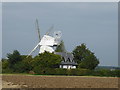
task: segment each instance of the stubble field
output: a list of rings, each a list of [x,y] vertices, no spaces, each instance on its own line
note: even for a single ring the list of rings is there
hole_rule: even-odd
[[[17,88],[17,87],[20,88],[118,88],[118,78],[116,77],[102,77],[86,76],[41,76],[37,75],[39,76],[33,75],[2,75],[2,79],[3,83],[2,82],[3,88],[12,88],[10,87],[14,88],[13,85]]]

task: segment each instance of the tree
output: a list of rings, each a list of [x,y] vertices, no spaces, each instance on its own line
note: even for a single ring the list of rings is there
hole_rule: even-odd
[[[66,52],[65,46],[63,40],[60,42],[60,45],[58,45],[55,51],[58,52]]]
[[[33,71],[37,72],[41,71],[40,70],[44,72],[46,69],[46,68],[57,68],[58,67],[61,62],[62,61],[61,56],[53,54],[54,53],[45,52],[43,53],[42,53],[35,57],[32,62],[33,70]],[[56,67],[56,66],[57,66],[57,67]]]
[[[82,44],[81,45],[76,47],[73,51],[74,59],[78,64],[79,69],[80,68],[83,68],[92,70],[96,68],[95,67],[99,64],[99,61],[94,54],[94,53],[89,50],[84,43]]]
[[[8,53],[10,54],[7,54],[8,59],[2,59],[2,72],[5,73],[14,73],[12,72],[17,73],[27,73],[32,70],[33,67],[32,67],[31,63],[33,59],[32,56],[30,56],[27,58],[26,59],[27,55],[20,55],[20,53],[16,50],[14,50],[12,54]]]
[[[7,54],[8,62],[9,62],[9,66],[10,68],[14,68],[14,65],[18,62],[22,60],[21,57],[20,53],[16,50],[15,49],[11,55],[11,53]]]
[[[2,70],[1,69],[2,73],[12,73],[13,71],[10,67],[9,69],[9,64],[8,59],[4,59],[4,57],[1,61],[2,66],[1,64]]]
[[[1,64],[2,62],[2,69],[4,69],[8,68],[9,64],[8,60],[6,59],[2,59]]]
[[[19,73],[27,73],[32,70],[32,66],[31,63],[33,59],[32,56],[29,56],[28,58],[27,55],[21,55],[22,60],[18,62],[14,65],[14,68],[15,68],[15,72],[19,72]],[[26,58],[27,57],[27,58]]]

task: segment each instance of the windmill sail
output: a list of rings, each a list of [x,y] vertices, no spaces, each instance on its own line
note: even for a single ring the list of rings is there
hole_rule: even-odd
[[[46,35],[49,35],[52,30],[53,30],[54,26],[53,24],[48,30],[46,33]]]
[[[29,56],[38,48],[39,44],[39,42],[34,49],[29,53],[27,57]]]
[[[49,46],[53,46],[54,44],[54,40],[56,40],[52,37],[47,35],[44,35],[40,42],[41,47],[42,45],[47,46],[45,45]]]
[[[39,26],[38,21],[38,19],[36,19],[36,28],[38,33],[39,43],[41,39]]]
[[[61,34],[61,32],[59,31],[55,33],[54,32],[54,37],[50,35],[50,33],[53,29],[54,26],[52,25],[43,37],[41,38],[40,34],[39,23],[38,25],[38,21],[36,18],[36,23],[35,23],[38,34],[39,40],[39,42],[33,50],[29,53],[27,57],[33,53],[38,47],[39,49],[39,53],[45,53],[43,52],[47,51],[51,53],[55,51],[55,47],[58,45],[59,45]]]

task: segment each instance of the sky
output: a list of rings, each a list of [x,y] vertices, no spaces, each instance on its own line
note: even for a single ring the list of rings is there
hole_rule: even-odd
[[[117,3],[113,2],[102,2],[65,2],[56,2],[58,3],[52,2],[48,2],[42,3],[44,2],[35,3],[37,2],[28,3],[22,2],[24,3],[4,3],[6,2],[2,3],[2,57],[5,58],[7,53],[11,53],[14,51],[12,50],[17,50],[22,54],[26,55],[36,46],[38,42],[38,38],[37,31],[35,25],[35,21],[37,17],[38,21],[39,21],[40,33],[42,37],[51,26],[52,25],[54,25],[54,31],[58,30],[62,31],[62,40],[64,41],[66,49],[68,52],[72,52],[75,48],[77,46],[83,43],[85,43],[87,47],[88,48],[93,52],[94,52],[97,58],[99,59],[100,63],[99,65],[106,66],[118,66],[118,8]],[[34,52],[38,54],[38,51]]]

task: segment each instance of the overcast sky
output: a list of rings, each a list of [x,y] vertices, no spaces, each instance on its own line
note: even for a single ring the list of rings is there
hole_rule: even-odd
[[[40,29],[41,35],[44,35],[47,30],[48,30],[50,26],[54,24],[54,30],[58,30],[62,31],[62,38],[65,44],[66,49],[70,52],[77,46],[83,43],[85,43],[90,50],[95,53],[96,57],[100,60],[100,65],[115,66],[119,65],[118,64],[118,8],[117,3],[101,3],[89,2],[81,3],[83,2],[77,3],[56,3],[52,2],[48,3],[36,3],[32,2],[34,3],[3,3],[2,11],[3,17],[2,23],[3,29],[3,57],[6,57],[6,53],[10,53],[14,50],[18,50],[21,54],[27,54],[37,45],[38,41],[37,31],[35,29],[35,19],[38,18],[39,22]],[[38,51],[35,52],[38,53]]]

